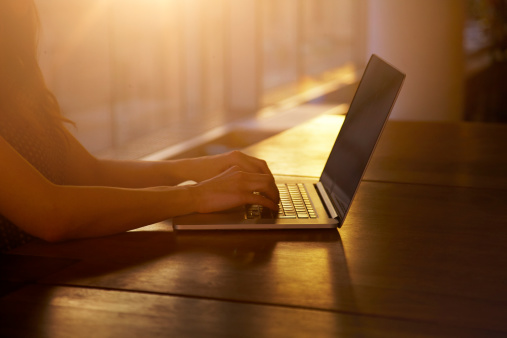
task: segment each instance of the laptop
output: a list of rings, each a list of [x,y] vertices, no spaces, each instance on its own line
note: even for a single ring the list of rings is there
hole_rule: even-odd
[[[216,213],[184,215],[173,219],[173,227],[177,230],[214,230],[237,229],[317,229],[342,227],[356,192],[379,138],[404,82],[405,75],[373,53],[368,63],[344,121],[318,183],[314,179],[296,178],[295,179],[275,177],[280,193],[280,211],[276,213],[256,205],[250,205]]]

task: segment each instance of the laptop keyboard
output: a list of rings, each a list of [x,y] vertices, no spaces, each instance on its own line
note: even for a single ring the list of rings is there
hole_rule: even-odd
[[[246,219],[252,219],[265,218],[270,219],[274,218],[287,219],[311,219],[318,218],[310,200],[303,183],[298,184],[277,184],[280,194],[280,201],[278,214],[270,210],[259,205],[248,205],[246,211]]]

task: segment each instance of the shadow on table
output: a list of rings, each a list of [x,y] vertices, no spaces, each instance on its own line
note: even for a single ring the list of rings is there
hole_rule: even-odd
[[[66,285],[97,289],[135,291],[193,298],[198,297],[210,299],[271,305],[293,306],[316,309],[356,311],[355,295],[342,242],[337,229],[305,230],[215,231],[173,232],[168,224],[159,224],[145,228],[113,236],[55,244],[39,242],[31,243],[16,251],[20,254],[80,260],[74,264],[43,279],[38,283],[62,286]]]
[[[22,287],[28,284],[33,283],[41,279],[65,268],[77,262],[77,260],[64,258],[57,258],[30,256],[22,255],[0,254],[0,297],[6,294]]]
[[[48,280],[64,283],[79,279],[100,276],[126,270],[139,271],[147,268],[155,262],[162,260],[172,262],[176,264],[192,263],[192,257],[198,256],[213,257],[219,257],[235,267],[243,267],[261,265],[270,261],[273,250],[280,243],[303,243],[307,246],[317,246],[324,243],[336,243],[341,245],[339,233],[336,229],[305,230],[207,231],[180,231],[174,232],[169,224],[159,223],[154,225],[126,233],[106,237],[71,241],[63,243],[52,244],[41,241],[36,241],[14,251],[14,253],[50,258],[69,259],[79,262],[52,277]]]

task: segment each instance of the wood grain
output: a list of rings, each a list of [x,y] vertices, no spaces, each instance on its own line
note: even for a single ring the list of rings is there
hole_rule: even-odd
[[[278,175],[320,177],[326,161],[343,122],[345,116],[339,115],[323,115],[299,126],[290,129],[258,143],[243,150],[248,154],[266,160],[272,172]]]
[[[364,180],[390,181],[395,182],[428,184],[507,189],[507,125],[496,124],[434,122],[406,122],[392,121],[389,122],[376,150],[371,163],[365,175]]]
[[[153,230],[132,232],[117,236],[52,245],[39,242],[20,248],[18,253],[77,258],[82,262],[44,279],[45,283],[140,291],[266,304],[287,305],[314,309],[351,312],[469,327],[502,330],[506,332],[507,274],[507,254],[504,248],[507,240],[507,215],[504,210],[507,191],[450,187],[363,182],[345,225],[339,230],[266,231],[177,232],[163,231],[162,224]]]
[[[46,257],[19,255],[2,254],[0,256],[0,297],[10,292],[58,271],[67,267],[77,262],[76,260],[56,257],[51,258]]]
[[[291,308],[227,302],[207,299],[185,298],[172,296],[78,288],[33,286],[0,299],[0,336],[19,337],[49,336],[54,337],[144,337],[160,336],[183,337],[332,337],[350,336],[385,337],[450,337],[476,337],[481,336],[500,337],[501,333],[484,330],[474,330],[438,325],[430,323],[410,322],[393,319]]]
[[[405,183],[410,183],[507,189],[507,125],[469,123],[424,122],[389,121],[381,138],[363,180]],[[343,116],[335,115],[323,115],[309,122],[268,139],[246,149],[247,153],[267,160],[273,173],[286,175],[320,177],[326,161],[343,122]]]
[[[31,280],[46,286],[34,285],[0,298],[0,332],[16,335],[65,332],[79,335],[78,326],[84,321],[112,335],[146,331],[150,336],[164,332],[179,335],[229,335],[334,336],[338,335],[385,336],[490,336],[507,334],[507,252],[506,173],[506,127],[482,124],[389,122],[343,227],[335,230],[173,232],[170,223],[161,223],[115,236],[53,244],[36,241],[10,252],[14,254],[79,261],[63,269]],[[288,175],[318,177],[342,121],[337,116],[324,116],[247,149],[250,154],[266,158],[273,172]],[[13,318],[27,320],[18,325]]]

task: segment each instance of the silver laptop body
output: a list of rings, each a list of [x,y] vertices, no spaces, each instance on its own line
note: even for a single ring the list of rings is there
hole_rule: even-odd
[[[342,226],[356,192],[379,138],[404,82],[405,74],[390,65],[374,54],[370,58],[354,97],[319,181],[301,178],[290,179],[286,177],[274,177],[281,189],[288,184],[293,193],[303,197],[305,206],[298,206],[296,211],[307,209],[306,213],[294,216],[292,209],[290,215],[283,214],[267,215],[266,210],[257,210],[255,206],[242,207],[216,213],[189,215],[173,218],[173,227],[178,230],[277,229],[303,229],[334,228]],[[294,184],[300,190],[295,192]]]

